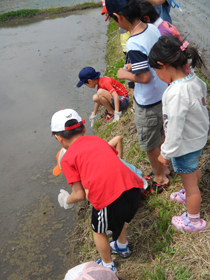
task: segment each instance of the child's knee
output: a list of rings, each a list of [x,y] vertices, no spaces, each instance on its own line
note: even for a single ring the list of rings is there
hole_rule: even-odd
[[[118,142],[122,143],[122,138],[123,140],[122,136],[116,136],[118,141]]]
[[[100,89],[97,91],[97,95],[100,97],[98,98],[105,97],[107,94],[110,95],[109,91],[108,91],[104,89]]]
[[[99,98],[98,94],[94,94],[93,96],[93,100],[94,102],[98,102],[99,100]]]

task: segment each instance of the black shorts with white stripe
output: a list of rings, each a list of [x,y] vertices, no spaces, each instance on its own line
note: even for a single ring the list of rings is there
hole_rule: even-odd
[[[112,203],[103,209],[97,211],[93,206],[92,211],[92,230],[98,233],[103,233],[110,229],[113,233],[113,240],[117,240],[123,228],[125,222],[129,223],[134,216],[139,206],[141,194],[141,190],[137,188],[133,188],[129,190],[124,192],[123,192],[121,196]]]

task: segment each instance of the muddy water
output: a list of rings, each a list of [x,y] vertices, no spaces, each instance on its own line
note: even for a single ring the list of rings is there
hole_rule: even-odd
[[[27,24],[0,29],[0,62],[1,68],[0,83],[1,87],[0,104],[0,124],[1,138],[0,152],[1,156],[0,167],[1,180],[0,205],[0,226],[1,230],[0,239],[0,280],[8,279],[12,280],[21,279],[60,279],[73,264],[70,251],[66,244],[72,224],[75,210],[65,210],[60,208],[57,201],[57,196],[61,187],[69,189],[63,175],[56,177],[52,176],[52,170],[56,163],[56,154],[60,147],[54,137],[50,137],[50,120],[53,113],[59,109],[66,107],[76,109],[83,118],[87,119],[91,113],[93,108],[92,96],[93,90],[83,87],[79,89],[75,86],[78,81],[78,71],[85,66],[90,65],[103,73],[105,68],[106,29],[107,25],[100,14],[101,8],[76,13],[64,18],[50,19],[38,22],[27,22]],[[87,120],[87,132],[91,135],[91,129]],[[71,242],[76,242],[74,237]]]
[[[197,47],[202,54],[204,61],[206,64],[207,70],[205,70],[206,75],[210,78],[210,23],[209,19],[210,17],[210,1],[204,0],[179,0],[178,2],[183,12],[180,12],[177,8],[172,10],[173,14],[172,15],[173,24],[179,31],[183,37],[183,39],[186,38],[189,43]]]

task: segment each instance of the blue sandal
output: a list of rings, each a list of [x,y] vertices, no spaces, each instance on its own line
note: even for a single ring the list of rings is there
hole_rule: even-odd
[[[124,258],[128,258],[131,254],[132,253],[129,248],[127,244],[126,248],[122,249],[120,249],[117,245],[117,241],[115,241],[114,244],[114,248],[111,247],[111,243],[110,246],[112,255],[113,254],[117,254]]]

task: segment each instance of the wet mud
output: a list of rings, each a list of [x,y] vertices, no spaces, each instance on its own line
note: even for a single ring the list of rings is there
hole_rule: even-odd
[[[207,69],[203,69],[204,72],[210,79],[210,24],[209,20],[210,14],[210,1],[204,0],[196,1],[198,0],[179,0],[181,1],[176,1],[179,5],[183,12],[176,8],[171,10],[173,24],[178,30],[181,34],[184,40],[185,39],[191,44],[197,47],[201,53],[204,61],[206,65]]]
[[[61,146],[50,133],[50,121],[53,113],[60,109],[69,107],[78,111],[81,116],[87,120],[91,114],[94,105],[92,99],[93,92],[87,87],[77,88],[78,74],[83,67],[90,65],[103,73],[105,69],[106,35],[107,25],[100,13],[102,8],[97,8],[92,10],[79,11],[64,17],[50,18],[41,21],[33,20],[21,21],[21,24],[11,23],[0,29],[0,57],[1,69],[0,82],[1,86],[0,105],[1,154],[0,169],[1,176],[0,211],[1,215],[0,222],[1,231],[0,240],[0,280],[41,279],[62,279],[68,269],[75,265],[69,246],[69,238],[71,230],[74,225],[75,207],[67,211],[59,206],[57,199],[60,188],[71,191],[62,173],[58,178],[53,176],[52,171],[56,163],[56,155]],[[92,133],[89,122],[87,121],[87,135]]]

